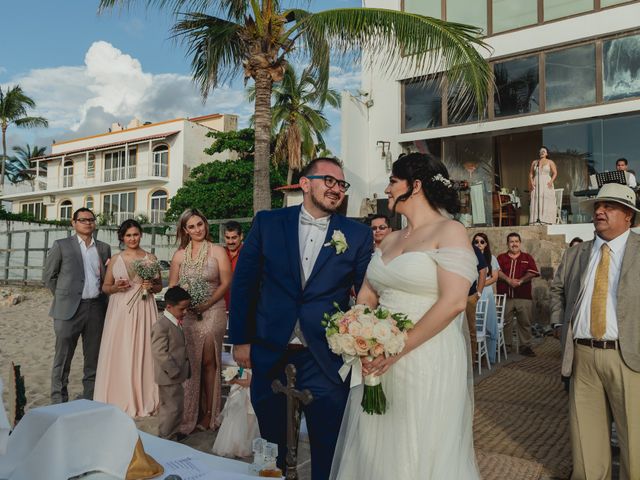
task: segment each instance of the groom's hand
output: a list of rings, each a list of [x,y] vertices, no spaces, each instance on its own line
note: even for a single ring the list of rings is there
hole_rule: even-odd
[[[233,357],[239,367],[246,368],[251,368],[250,353],[250,344],[239,344],[233,346]]]

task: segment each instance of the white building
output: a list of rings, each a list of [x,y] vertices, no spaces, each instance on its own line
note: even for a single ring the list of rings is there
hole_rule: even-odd
[[[454,179],[483,184],[486,216],[476,224],[492,224],[492,192],[517,189],[523,201],[518,220],[520,224],[528,223],[528,172],[540,146],[546,145],[560,172],[554,186],[562,189],[563,209],[568,221],[578,223],[588,221],[589,216],[579,208],[574,191],[587,189],[588,173],[614,170],[616,159],[623,157],[629,160],[629,169],[640,171],[640,1],[612,0],[364,0],[364,6],[404,10],[481,27],[487,34],[485,40],[492,50],[483,54],[492,63],[495,79],[486,114],[479,122],[475,114],[455,115],[447,108],[455,98],[455,92],[440,93],[420,77],[400,78],[374,68],[363,71],[360,95],[344,94],[342,106],[342,154],[350,183],[349,215],[358,216],[362,206],[376,202],[384,210],[386,202],[383,192],[388,180],[391,162],[402,152],[424,151],[443,159]],[[440,75],[444,72],[421,72],[425,75]],[[365,52],[363,66],[367,58],[373,52]]]
[[[230,158],[227,154],[206,155],[203,151],[215,141],[206,134],[212,131],[228,131],[237,129],[237,115],[215,114],[195,118],[181,118],[155,123],[142,124],[136,118],[125,128],[116,123],[106,133],[52,144],[52,154],[35,159],[32,163],[35,180],[14,185],[6,183],[1,199],[12,203],[12,211],[33,213],[37,218],[53,220],[70,219],[74,210],[85,206],[116,224],[141,213],[154,222],[161,222],[168,207],[168,201],[183,184],[191,168],[205,162]]]

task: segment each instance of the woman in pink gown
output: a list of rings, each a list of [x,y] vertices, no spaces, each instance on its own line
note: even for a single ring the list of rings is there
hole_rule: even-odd
[[[184,383],[184,412],[180,432],[187,435],[196,430],[217,429],[221,404],[221,363],[222,343],[227,324],[224,296],[231,282],[231,266],[224,249],[212,243],[206,218],[197,209],[187,209],[178,220],[177,237],[180,247],[173,257],[171,264],[169,286],[193,284],[193,279],[204,279],[208,286],[208,296],[204,302],[193,306],[191,310],[185,317],[183,327],[191,370],[191,377]]]
[[[118,231],[118,238],[125,247],[122,252],[113,256],[108,265],[102,290],[110,296],[101,343],[96,376],[94,400],[115,405],[132,417],[142,417],[152,415],[156,410],[159,402],[157,386],[154,379],[153,362],[151,351],[151,328],[157,318],[157,311],[154,296],[162,288],[159,276],[152,281],[143,281],[134,271],[133,263],[137,260],[148,259],[155,262],[156,258],[139,247],[143,230],[137,221],[129,219],[123,222]],[[141,286],[149,292],[145,301],[139,293]]]

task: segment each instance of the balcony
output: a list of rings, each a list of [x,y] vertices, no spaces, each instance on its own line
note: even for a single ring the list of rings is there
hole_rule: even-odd
[[[113,182],[123,180],[136,179],[136,165],[132,165],[127,167],[121,168],[115,168],[105,169],[103,174],[104,178],[104,182]]]
[[[47,190],[47,185],[45,177],[41,177],[41,180],[33,181],[35,180],[27,180],[17,183],[5,182],[4,186],[0,190],[0,194],[3,196],[28,193]]]

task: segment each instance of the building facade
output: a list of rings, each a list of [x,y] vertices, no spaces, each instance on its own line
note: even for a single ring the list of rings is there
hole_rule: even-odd
[[[118,224],[128,218],[143,215],[152,223],[162,222],[170,199],[183,184],[191,168],[208,161],[232,158],[226,154],[206,155],[204,149],[210,147],[214,140],[206,135],[212,131],[228,131],[237,129],[237,115],[215,114],[193,118],[182,118],[155,123],[142,124],[135,118],[125,129],[118,124],[113,124],[108,133],[52,144],[51,154],[32,160],[33,180],[14,185],[6,184],[2,194],[2,201],[10,201],[13,213],[28,212],[41,219],[56,220],[69,220],[76,209],[86,207],[101,215],[107,223]]]
[[[447,73],[432,71],[401,79],[375,67],[366,67],[374,54],[365,51],[363,58],[362,88],[358,94],[342,94],[342,155],[351,184],[349,214],[356,215],[372,202],[382,204],[392,161],[402,152],[419,151],[431,153],[445,161],[452,177],[477,187],[484,200],[483,217],[469,216],[467,224],[492,225],[496,191],[515,192],[522,204],[518,211],[518,224],[528,224],[529,199],[528,173],[532,161],[537,158],[539,147],[545,145],[558,168],[556,187],[563,220],[570,223],[588,222],[591,215],[580,209],[579,200],[573,193],[588,188],[589,174],[615,169],[617,158],[627,158],[630,170],[640,171],[640,81],[640,1],[612,0],[364,0],[364,6],[403,10],[481,27],[490,50],[482,53],[492,66],[495,78],[485,113],[456,108],[456,88],[440,90],[428,81]]]

